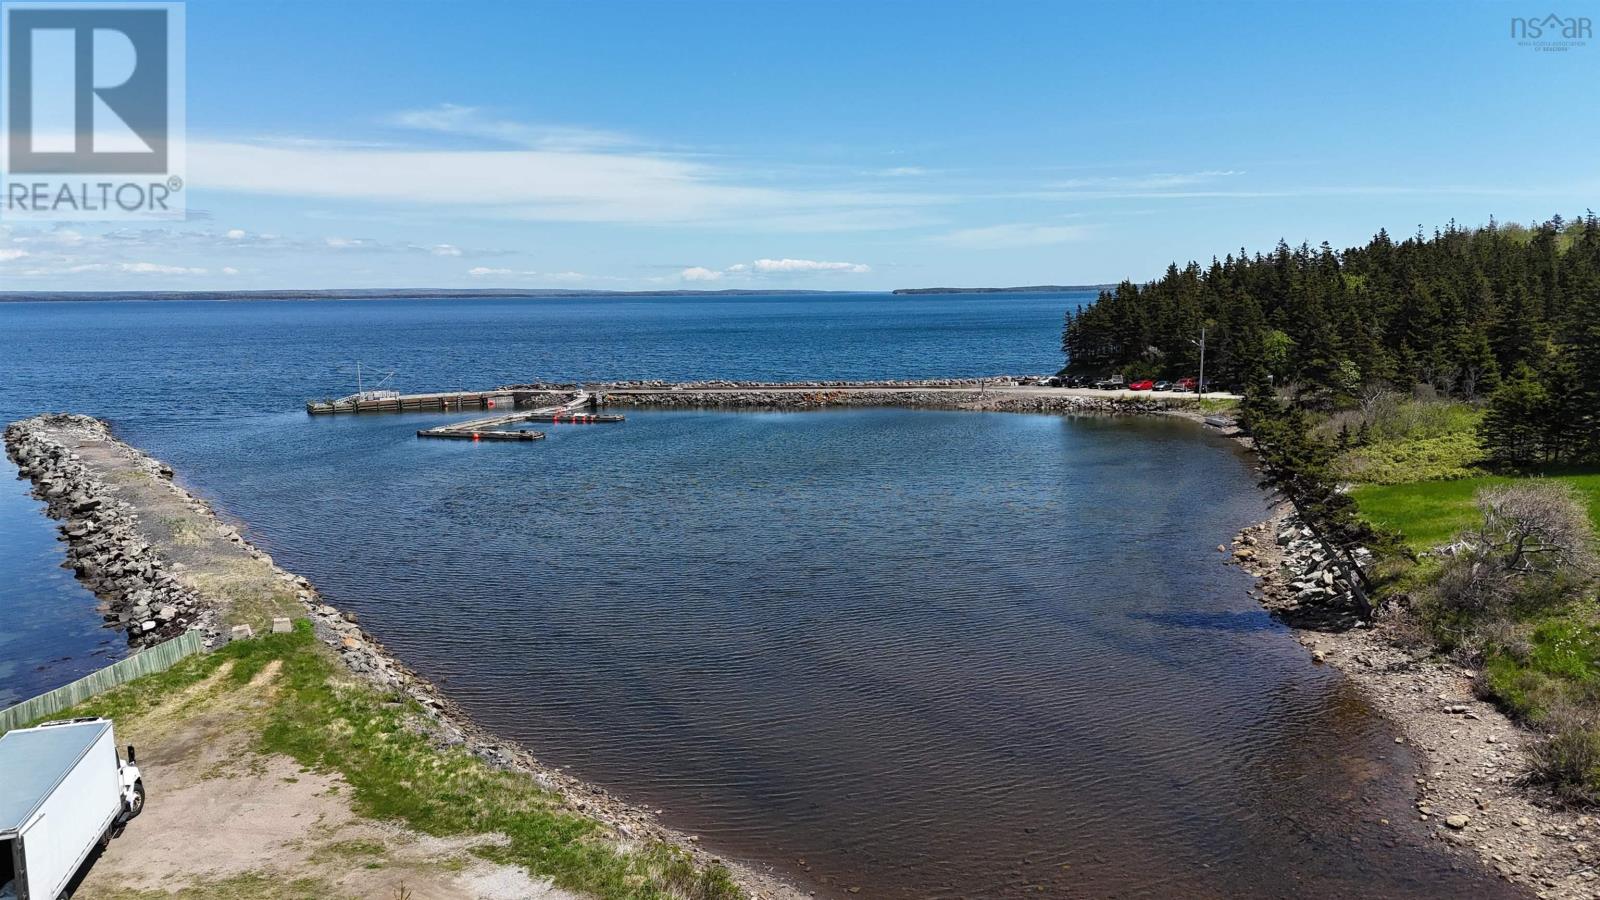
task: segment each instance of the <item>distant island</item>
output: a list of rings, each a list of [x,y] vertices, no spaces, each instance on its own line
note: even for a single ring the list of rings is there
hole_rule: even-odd
[[[538,299],[650,296],[683,297],[880,294],[885,292],[790,289],[743,289],[697,290],[674,289],[629,291],[584,289],[424,288],[334,289],[145,291],[0,291],[0,302],[91,301],[227,301],[437,299],[533,298]],[[1074,292],[1112,289],[1116,285],[1051,285],[963,288],[943,287],[897,289],[889,293],[897,295]]]
[[[81,301],[170,301],[175,300],[208,301],[420,299],[537,298],[622,297],[629,296],[747,296],[752,295],[866,293],[813,290],[756,290],[752,289],[619,291],[568,289],[318,289],[229,291],[213,290],[178,291],[0,291],[0,302]]]
[[[1041,285],[1002,287],[972,287],[968,288],[948,287],[911,288],[895,289],[892,293],[898,295],[989,293],[1034,293],[1096,291],[1114,289],[1116,284],[1088,284],[1086,285]]]

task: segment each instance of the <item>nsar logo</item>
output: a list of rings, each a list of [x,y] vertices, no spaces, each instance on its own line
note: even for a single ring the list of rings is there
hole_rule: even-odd
[[[1563,52],[1584,46],[1592,37],[1592,21],[1587,17],[1563,17],[1552,13],[1541,18],[1533,17],[1513,17],[1510,24],[1510,36],[1522,46],[1545,52]]]

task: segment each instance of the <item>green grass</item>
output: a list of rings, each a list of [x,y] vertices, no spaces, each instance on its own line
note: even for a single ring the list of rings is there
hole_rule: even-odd
[[[396,821],[433,836],[504,833],[506,844],[476,847],[473,852],[494,861],[523,866],[534,874],[551,877],[561,887],[604,898],[697,898],[711,900],[743,896],[723,866],[698,867],[685,851],[659,843],[623,853],[598,822],[565,809],[561,797],[542,789],[526,774],[495,770],[461,749],[435,749],[419,727],[424,713],[415,702],[342,677],[303,620],[294,633],[231,643],[215,653],[192,656],[166,672],[135,681],[58,716],[100,715],[125,719],[149,712],[164,700],[211,675],[228,659],[235,663],[225,678],[240,687],[275,660],[282,664],[259,742],[261,752],[285,754],[311,770],[340,773],[350,785],[354,810],[367,817]]]
[[[299,879],[288,882],[264,873],[248,873],[216,881],[204,881],[170,890],[121,890],[97,895],[103,900],[324,900],[337,894],[330,885],[315,879]]]
[[[1477,524],[1476,494],[1482,489],[1510,483],[1515,479],[1503,476],[1480,476],[1447,481],[1421,481],[1399,484],[1362,485],[1355,488],[1353,494],[1363,515],[1372,522],[1399,530],[1413,549],[1421,550],[1447,543],[1458,533]],[[1551,475],[1547,477],[1572,484],[1587,499],[1591,519],[1600,530],[1600,473]]]
[[[1197,399],[1196,403],[1200,411],[1205,414],[1233,413],[1238,409],[1239,401],[1231,398],[1215,399]]]
[[[1600,698],[1600,628],[1592,604],[1579,602],[1561,612],[1524,624],[1521,637],[1488,648],[1483,673],[1483,684],[1490,694],[1518,718],[1541,725],[1561,709],[1592,707]]]
[[[1442,572],[1452,564],[1437,557],[1414,563],[1398,556],[1385,560],[1379,574],[1384,594],[1404,594],[1420,599],[1420,620],[1444,651],[1469,653],[1482,666],[1478,689],[1511,714],[1543,733],[1530,756],[1530,771],[1553,788],[1558,796],[1582,804],[1600,804],[1600,729],[1595,726],[1594,711],[1600,708],[1600,622],[1589,587],[1525,584],[1527,597],[1492,616],[1474,619],[1434,592]],[[1374,524],[1398,531],[1413,550],[1421,551],[1447,543],[1481,523],[1476,496],[1485,489],[1517,482],[1517,478],[1484,473],[1484,456],[1476,431],[1483,410],[1460,403],[1410,400],[1390,403],[1379,415],[1368,416],[1352,411],[1336,413],[1318,427],[1325,441],[1355,431],[1361,421],[1370,421],[1365,445],[1343,452],[1334,463],[1343,478],[1358,482],[1352,492],[1361,514]],[[1590,519],[1600,532],[1600,472],[1561,471],[1538,476],[1571,484],[1586,503]]]

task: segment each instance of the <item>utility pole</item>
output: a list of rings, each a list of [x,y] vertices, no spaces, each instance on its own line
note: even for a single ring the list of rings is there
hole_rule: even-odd
[[[1198,342],[1192,339],[1188,339],[1190,343],[1198,346],[1200,350],[1199,371],[1199,380],[1196,386],[1198,398],[1203,404],[1205,383],[1204,377],[1206,330],[1206,326],[1202,325],[1200,340]]]

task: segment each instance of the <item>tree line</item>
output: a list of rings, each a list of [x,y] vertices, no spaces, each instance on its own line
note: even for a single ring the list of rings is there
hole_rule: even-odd
[[[1142,285],[1126,281],[1067,314],[1062,339],[1068,373],[1177,378],[1198,373],[1201,329],[1205,327],[1207,380],[1241,389],[1255,382],[1307,408],[1342,406],[1377,385],[1404,389],[1427,384],[1438,394],[1488,404],[1481,437],[1492,456],[1505,464],[1523,466],[1565,462],[1600,462],[1600,220],[1592,212],[1568,221],[1559,216],[1537,225],[1449,226],[1397,242],[1384,230],[1362,246],[1336,251],[1328,244],[1291,246],[1281,241],[1269,254],[1240,251],[1208,264],[1170,265],[1160,279]]]

